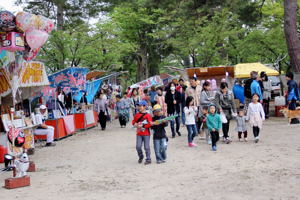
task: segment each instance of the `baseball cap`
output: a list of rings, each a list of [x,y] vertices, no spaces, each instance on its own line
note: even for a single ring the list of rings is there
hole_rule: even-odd
[[[146,101],[144,100],[142,100],[138,102],[138,105],[141,106],[147,106],[148,105]]]
[[[40,107],[39,108],[43,110],[48,108],[44,105],[40,105]]]
[[[154,104],[153,111],[160,111],[161,110],[161,106],[159,104],[156,104],[155,106]]]

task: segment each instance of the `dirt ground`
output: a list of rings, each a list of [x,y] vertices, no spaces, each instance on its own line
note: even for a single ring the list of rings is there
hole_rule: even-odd
[[[292,126],[288,125],[286,119],[280,118],[272,118],[266,122],[261,133],[261,140],[257,145],[252,142],[253,137],[251,130],[248,142],[237,142],[237,134],[234,130],[236,122],[232,122],[230,134],[234,141],[230,144],[219,143],[217,152],[212,152],[210,146],[198,137],[194,139],[199,146],[192,148],[187,147],[187,132],[185,127],[181,128],[182,136],[174,139],[169,139],[167,164],[156,164],[152,141],[151,144],[152,156],[152,164],[148,166],[137,164],[137,156],[135,148],[135,130],[131,127],[120,129],[117,123],[109,124],[107,131],[101,131],[97,128],[81,132],[73,136],[57,142],[57,146],[52,148],[43,148],[37,147],[35,155],[31,156],[31,160],[35,160],[38,171],[30,174],[31,180],[31,187],[9,190],[0,187],[0,199],[32,199],[36,200],[41,199],[70,199],[74,200],[123,199],[129,200],[138,199],[163,199],[195,200],[202,199],[248,200],[273,199],[300,199],[300,126],[296,125]],[[0,183],[4,186],[4,179],[11,176],[11,172],[0,172]]]

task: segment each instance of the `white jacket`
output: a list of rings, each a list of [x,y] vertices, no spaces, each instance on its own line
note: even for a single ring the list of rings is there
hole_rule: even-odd
[[[194,125],[196,124],[195,119],[196,114],[197,116],[197,107],[193,106],[191,106],[188,108],[189,107],[184,107],[184,111],[186,119],[185,124],[188,125]]]

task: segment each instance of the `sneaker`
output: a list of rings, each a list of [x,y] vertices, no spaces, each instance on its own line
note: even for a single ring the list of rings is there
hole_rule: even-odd
[[[175,135],[172,135],[172,138],[175,138]]]
[[[52,142],[50,143],[46,143],[45,147],[52,147],[56,146],[56,143]]]
[[[189,148],[190,147],[193,147],[193,143],[188,143]]]
[[[197,147],[198,146],[194,143],[191,143],[193,147]]]
[[[226,138],[225,141],[226,144],[228,144],[232,141],[228,138]]]
[[[259,139],[259,137],[255,137],[255,138],[254,142],[257,143],[258,143]]]
[[[179,131],[177,132],[178,136],[181,136],[181,133]]]
[[[160,164],[164,162],[161,160],[157,160],[157,164]]]
[[[152,161],[146,160],[144,164],[147,165],[151,164],[151,162]]]
[[[143,158],[140,158],[138,161],[139,164],[141,164],[143,160]]]
[[[212,149],[212,151],[217,151],[217,147],[215,146],[213,146]]]
[[[248,139],[246,138],[243,139],[245,140],[243,141],[248,142]]]

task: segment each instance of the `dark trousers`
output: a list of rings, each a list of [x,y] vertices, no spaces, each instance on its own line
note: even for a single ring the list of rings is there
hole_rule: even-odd
[[[174,119],[176,120],[171,120],[170,123],[172,134],[172,136],[175,136],[175,122],[176,124],[176,131],[178,134],[180,127],[180,116],[179,115]],[[169,116],[171,116],[170,114]]]
[[[100,124],[102,129],[105,129],[106,127],[107,117],[103,111],[100,111],[99,116],[98,114],[99,122]]]
[[[119,122],[121,126],[126,126],[126,122],[127,124],[125,116],[119,116]]]
[[[244,134],[244,138],[247,138],[247,131],[243,131],[245,132],[238,132],[238,138],[241,139],[242,138],[242,134]]]
[[[266,118],[270,117],[269,116],[269,104],[270,100],[268,99],[264,99],[263,102],[263,106]]]
[[[197,129],[197,134],[200,134],[200,130],[202,123],[202,121],[198,116],[196,120],[198,121],[196,121]]]
[[[216,146],[217,141],[218,143],[219,137],[219,132],[217,131],[211,131],[210,134],[211,134],[212,146]]]
[[[254,137],[258,137],[259,136],[260,128],[256,126],[253,126],[253,133]]]
[[[230,122],[229,119],[227,123],[222,123],[222,127],[223,135],[224,138],[228,138],[230,136],[228,135],[230,124]]]
[[[144,147],[146,155],[146,161],[151,161],[150,152],[150,136],[143,136],[137,135],[136,140],[136,148],[138,155],[139,159],[143,159],[144,157],[142,149],[142,146],[144,143]]]

